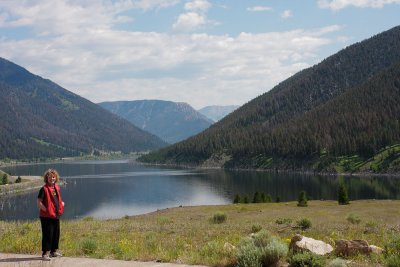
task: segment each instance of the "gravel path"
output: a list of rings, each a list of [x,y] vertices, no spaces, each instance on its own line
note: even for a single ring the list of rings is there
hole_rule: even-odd
[[[42,261],[41,256],[39,255],[14,254],[6,253],[0,253],[0,266],[16,266],[20,267],[31,266],[53,266],[62,267],[85,266],[89,266],[104,267],[102,266],[123,267],[127,266],[136,267],[204,267],[206,266],[194,265],[190,265],[169,263],[149,262],[126,261],[118,260],[106,260],[102,259],[82,258],[74,258],[68,257],[54,258],[50,261]]]

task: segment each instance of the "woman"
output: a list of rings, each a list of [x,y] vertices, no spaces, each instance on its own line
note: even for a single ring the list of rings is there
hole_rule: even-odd
[[[64,213],[64,203],[61,198],[59,185],[55,184],[59,181],[59,175],[57,171],[53,169],[49,169],[44,173],[43,177],[45,184],[39,191],[37,203],[40,211],[40,217],[42,233],[42,259],[50,262],[50,257],[61,257],[62,255],[57,252],[60,235],[60,224],[59,217]]]

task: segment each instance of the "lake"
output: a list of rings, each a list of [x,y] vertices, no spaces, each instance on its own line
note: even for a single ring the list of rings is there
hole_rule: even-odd
[[[10,166],[1,169],[13,175],[41,175],[49,168],[54,168],[58,170],[62,179],[67,182],[61,189],[61,194],[66,205],[63,219],[80,218],[90,216],[101,219],[118,218],[128,215],[142,214],[162,209],[180,206],[231,204],[235,194],[246,195],[251,201],[256,191],[272,195],[273,202],[278,197],[283,201],[296,201],[300,191],[305,190],[312,199],[319,199],[336,200],[338,184],[343,181],[348,189],[350,200],[367,199],[400,199],[400,178],[383,176],[379,177],[342,177],[248,171],[243,171],[191,169],[182,169],[167,167],[141,165],[124,160],[114,161],[73,161],[53,163]],[[10,197],[0,197],[0,220],[25,220],[38,218],[38,210],[36,206],[37,191],[26,193]]]

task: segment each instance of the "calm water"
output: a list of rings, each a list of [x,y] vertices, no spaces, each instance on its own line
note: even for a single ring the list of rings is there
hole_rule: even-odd
[[[246,195],[251,199],[255,191],[264,192],[270,194],[274,200],[278,197],[283,201],[289,201],[296,200],[300,191],[305,190],[314,199],[336,199],[338,182],[343,181],[348,186],[350,199],[400,199],[400,179],[387,177],[334,177],[292,174],[282,174],[248,171],[239,171],[179,169],[143,166],[125,161],[84,161],[78,162],[27,165],[2,168],[7,172],[17,175],[42,175],[47,168],[56,168],[67,183],[61,190],[66,209],[63,218],[79,218],[90,216],[97,218],[115,218],[131,215],[141,214],[169,207],[196,205],[214,205],[231,203],[235,194]],[[10,197],[0,197],[0,220],[17,220],[34,219],[38,217],[38,211],[36,205],[37,191]]]

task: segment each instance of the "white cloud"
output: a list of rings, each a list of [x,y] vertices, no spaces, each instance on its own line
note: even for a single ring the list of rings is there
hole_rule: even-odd
[[[351,6],[366,8],[367,7],[377,8],[381,8],[385,5],[392,4],[400,4],[400,0],[319,0],[318,3],[319,7],[324,8],[328,8],[334,10],[338,10]]]
[[[196,1],[188,2],[185,5],[185,10],[189,11],[200,12],[206,12],[211,6],[211,5],[208,1],[204,0],[194,0]]]
[[[207,23],[207,21],[206,17],[197,13],[193,12],[189,12],[179,15],[179,16],[177,20],[173,25],[173,29],[179,31],[187,32],[189,31],[193,31],[203,26]]]
[[[285,10],[281,13],[281,17],[285,19],[290,18],[288,17],[292,17],[292,15],[293,15],[291,10]]]
[[[117,30],[113,27],[121,11],[131,7],[132,1],[109,2],[93,0],[92,5],[83,7],[79,1],[56,1],[42,0],[30,5],[25,2],[24,8],[12,1],[7,1],[7,9],[1,1],[0,8],[0,20],[3,26],[20,23],[32,27],[40,35],[17,39],[3,38],[0,42],[0,56],[8,59],[26,68],[33,73],[52,80],[67,89],[95,102],[118,100],[149,99],[161,99],[187,102],[198,108],[210,104],[242,104],[265,92],[284,79],[315,62],[319,49],[334,42],[325,36],[333,32],[340,31],[340,27],[335,25],[313,30],[299,30],[255,34],[244,32],[235,36],[225,35],[213,35],[202,33],[190,34],[186,33],[174,34],[151,32],[137,32]],[[187,19],[187,23],[195,27],[205,24],[206,18],[194,17]],[[158,1],[158,5],[168,2]],[[202,14],[190,11],[198,16]]]
[[[258,12],[263,11],[271,11],[272,9],[271,7],[265,6],[256,6],[252,7],[248,7],[247,10],[248,11]]]
[[[206,25],[218,24],[216,22],[208,20],[207,16],[207,12],[211,5],[207,0],[194,0],[186,3],[184,9],[188,12],[180,14],[175,22],[172,27],[175,31],[182,32],[190,32],[195,31],[202,28]]]
[[[131,17],[118,15],[122,12],[134,9],[146,9],[162,8],[177,4],[181,0],[142,0],[138,1],[130,0],[105,0],[101,1],[93,0],[80,1],[74,0],[41,0],[19,1],[5,0],[0,3],[0,11],[3,11],[0,20],[0,27],[14,27],[29,26],[33,28],[37,34],[42,35],[71,33],[89,29],[109,29],[114,25],[119,23],[132,21]]]
[[[122,6],[123,5],[124,5],[128,7],[132,6],[132,7],[146,10],[150,9],[159,8],[164,8],[168,7],[173,6],[181,2],[181,0],[141,0],[137,1],[131,0],[120,0]]]

